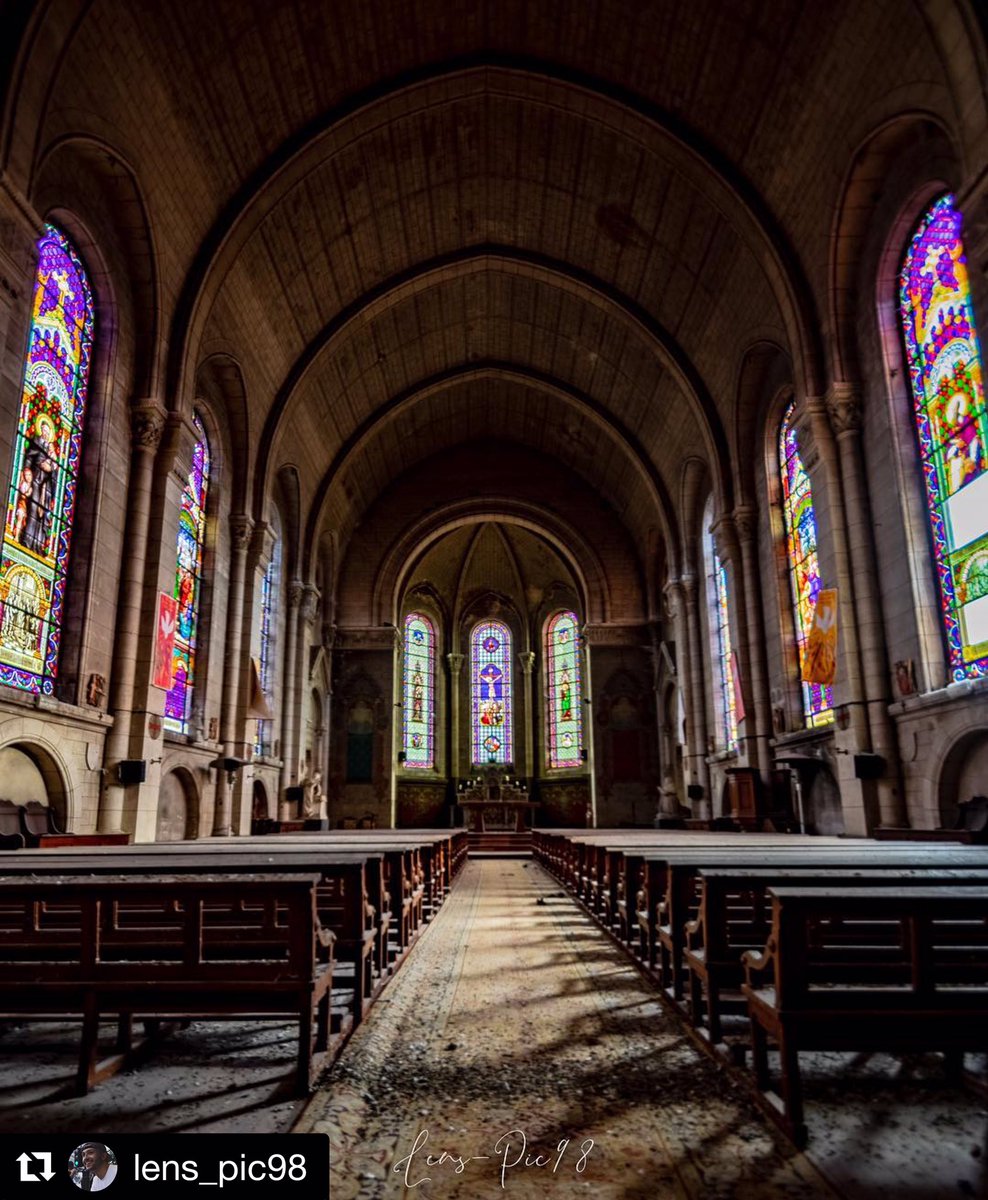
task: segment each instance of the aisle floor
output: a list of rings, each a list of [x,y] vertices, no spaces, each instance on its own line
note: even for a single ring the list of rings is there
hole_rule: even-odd
[[[733,1078],[695,1048],[638,970],[535,862],[473,860],[403,969],[356,1035],[296,1125],[296,1131],[326,1131],[333,1144],[333,1200],[397,1196],[555,1198],[770,1197],[804,1198],[838,1196],[807,1157],[795,1151],[754,1111],[749,1095]]]

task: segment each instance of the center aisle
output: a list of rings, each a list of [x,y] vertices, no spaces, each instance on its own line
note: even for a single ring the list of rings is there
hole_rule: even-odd
[[[360,1197],[549,1197],[656,1198],[669,1197],[831,1197],[836,1195],[807,1160],[777,1139],[743,1092],[693,1047],[630,962],[534,862],[471,860],[436,918],[306,1108],[294,1131],[329,1133],[333,1154],[332,1200]],[[444,1153],[453,1158],[428,1167]]]

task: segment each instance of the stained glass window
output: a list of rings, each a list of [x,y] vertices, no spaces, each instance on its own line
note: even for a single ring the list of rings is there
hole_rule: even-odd
[[[431,621],[422,613],[414,612],[406,616],[404,626],[403,715],[403,749],[405,756],[404,767],[432,769],[435,765],[435,631]]]
[[[988,433],[979,343],[973,313],[961,233],[962,217],[948,194],[929,207],[913,236],[905,256],[900,277],[900,305],[938,580],[952,678],[958,681],[988,674],[988,474],[984,457]]]
[[[196,415],[193,420],[198,436],[194,450],[192,468],[183,492],[179,522],[175,595],[177,602],[177,621],[173,658],[173,685],[166,697],[164,727],[180,733],[188,733],[193,700],[200,598],[202,587],[202,565],[206,526],[206,504],[210,470],[210,449],[200,418]]]
[[[781,426],[779,441],[779,455],[782,483],[783,508],[797,648],[801,667],[806,650],[818,593],[821,585],[817,549],[817,533],[810,480],[799,453],[796,432],[792,419],[795,402],[789,405]],[[807,726],[815,727],[833,722],[833,688],[829,685],[802,682],[804,719]]]
[[[582,766],[582,709],[578,618],[574,612],[564,611],[553,616],[547,624],[545,634],[546,719],[548,764],[551,769]]]
[[[280,585],[281,539],[275,541],[271,559],[262,578],[261,591],[261,614],[259,668],[259,679],[261,690],[270,706],[273,699],[275,668],[275,634],[277,615],[277,598]],[[273,753],[273,719],[257,719],[254,749],[255,755],[269,755]]]
[[[513,712],[511,633],[504,624],[496,621],[488,621],[477,625],[471,635],[472,744],[474,764],[511,763],[513,758],[512,718]]]
[[[70,241],[54,227],[47,225],[38,245],[39,259],[33,295],[32,318],[0,566],[0,683],[35,693],[52,694],[57,669],[71,530],[76,499],[94,329],[94,306],[86,273]]]
[[[719,748],[732,751],[738,747],[738,719],[736,682],[734,676],[733,650],[730,631],[727,567],[719,560],[712,534],[707,530],[704,541],[707,581],[707,598],[716,713],[717,743]],[[706,521],[712,516],[712,505],[708,505]]]

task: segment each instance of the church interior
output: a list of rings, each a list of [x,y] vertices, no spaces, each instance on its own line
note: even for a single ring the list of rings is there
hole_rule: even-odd
[[[169,1018],[182,1018],[145,1072],[216,1018],[244,1016],[202,960],[180,1003],[122,1001],[155,975],[136,933],[103,932],[112,988],[99,1003],[37,911],[70,894],[84,960],[110,903],[161,916],[150,942],[175,950],[200,912],[199,958],[256,944],[256,1013],[287,1021],[286,1060],[310,1101],[281,1099],[250,1128],[329,1133],[335,1196],[397,1196],[412,1186],[415,1113],[462,1110],[457,1149],[540,1114],[557,1141],[593,1126],[598,1153],[543,1175],[435,1178],[433,1195],[790,1196],[979,1194],[988,999],[988,677],[988,432],[981,349],[988,334],[988,11],[979,0],[579,0],[178,1],[6,0],[0,6],[0,452],[8,499],[0,560],[0,929],[0,1055],[18,1080],[0,1114],[5,1133],[33,1120],[118,1131],[165,1128],[152,1106],[129,1125],[126,1073],[94,1084],[110,1021],[120,1063],[131,1063],[134,1018],[153,1041]],[[841,1082],[838,1057],[944,1051],[949,1085],[910,1082],[872,1156],[847,1144],[881,1080]],[[755,981],[762,967],[852,990],[839,1035],[805,1017],[806,1113],[785,1008]],[[435,1106],[383,1068],[415,1042],[466,1057],[429,1077]],[[313,955],[309,1009],[289,1010],[270,970],[276,952]],[[910,1115],[943,1103],[949,1136],[917,1164]],[[72,1101],[29,1090],[33,1052],[79,1086]],[[505,1065],[519,1049],[511,1012],[526,1012],[541,1079]],[[712,938],[722,902],[724,934],[748,939],[717,977]],[[413,1124],[389,1123],[364,1097],[371,1077]],[[896,1017],[865,1009],[865,988],[896,990]],[[290,940],[295,912],[315,913],[315,948]],[[608,1160],[606,1123],[617,1112],[631,1131]],[[508,1096],[461,1092],[468,1073],[498,1088],[506,1071]],[[575,1072],[589,1116],[559,1106]],[[766,1107],[766,1062],[781,1076],[781,1099]]]

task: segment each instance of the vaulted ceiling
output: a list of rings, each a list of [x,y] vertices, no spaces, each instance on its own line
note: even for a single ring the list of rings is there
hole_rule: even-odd
[[[310,557],[330,530],[341,551],[395,481],[443,471],[443,453],[507,441],[599,496],[639,554],[661,542],[672,561],[679,555],[676,503],[686,459],[701,459],[722,504],[730,504],[738,475],[739,380],[745,353],[761,345],[786,362],[796,391],[822,392],[831,370],[828,290],[832,268],[829,235],[855,152],[882,124],[911,111],[953,135],[959,172],[983,135],[976,104],[960,105],[955,79],[980,69],[962,36],[968,12],[952,0],[736,0],[584,0],[572,4],[515,0],[373,0],[361,4],[248,0],[164,4],[118,0],[53,0],[38,6],[8,4],[8,29],[22,34],[10,77],[2,142],[4,175],[42,210],[69,210],[128,278],[114,293],[132,341],[130,392],[189,409],[209,360],[226,363],[220,390],[239,394],[240,494],[258,516],[286,464],[297,468],[302,528]],[[502,492],[526,501],[524,484],[507,482]]]

